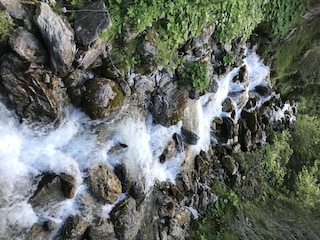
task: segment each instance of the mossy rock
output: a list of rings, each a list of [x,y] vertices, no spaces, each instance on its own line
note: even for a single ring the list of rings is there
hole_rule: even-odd
[[[121,109],[125,97],[118,84],[110,79],[102,78],[97,78],[89,80],[85,84],[86,91],[83,94],[83,98],[81,106],[89,117],[94,120],[101,118],[106,118],[116,111]]]

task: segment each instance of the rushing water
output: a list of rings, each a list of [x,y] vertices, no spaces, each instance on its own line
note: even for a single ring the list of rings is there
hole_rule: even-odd
[[[85,193],[87,188],[83,181],[83,175],[85,170],[97,164],[104,163],[112,168],[118,163],[124,163],[136,180],[144,183],[147,192],[152,187],[155,179],[162,181],[168,180],[173,182],[185,157],[185,153],[176,154],[162,165],[159,161],[159,157],[174,133],[180,134],[182,123],[166,128],[160,125],[152,124],[152,116],[142,117],[137,110],[132,116],[114,123],[111,130],[106,131],[106,135],[102,136],[95,129],[96,123],[90,120],[81,111],[69,106],[65,111],[65,120],[56,128],[50,126],[42,127],[30,126],[19,122],[12,112],[11,112],[0,102],[0,236],[9,236],[12,229],[22,229],[30,227],[34,223],[38,221],[38,217],[54,218],[57,223],[77,209],[77,196]],[[256,86],[270,84],[268,80],[269,69],[261,61],[255,53],[248,51],[244,64],[248,69],[249,83],[241,83],[233,80],[239,71],[238,67],[218,81],[219,88],[217,93],[204,95],[197,101],[198,107],[195,116],[198,120],[198,132],[200,139],[196,147],[196,151],[207,150],[211,140],[210,127],[213,118],[228,114],[222,112],[222,103],[229,94],[233,99],[236,110],[235,122],[243,106],[239,102],[241,97],[248,98],[249,92],[254,90]],[[37,176],[47,172],[59,174],[63,172],[76,177],[78,186],[75,198],[66,200],[55,207],[60,210],[53,214],[48,208],[34,210],[28,202],[36,188],[38,181]],[[110,149],[120,143],[126,145],[126,149],[116,154],[110,154]],[[101,206],[102,214],[106,214],[110,206]],[[260,97],[262,103],[265,99]]]

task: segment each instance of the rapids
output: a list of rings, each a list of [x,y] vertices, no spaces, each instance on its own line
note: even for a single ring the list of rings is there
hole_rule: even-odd
[[[91,121],[87,116],[78,109],[70,106],[65,110],[65,117],[63,121],[58,127],[29,125],[19,122],[14,114],[6,108],[4,104],[0,102],[0,236],[19,239],[19,235],[44,217],[52,219],[58,224],[62,222],[64,218],[78,209],[77,197],[89,190],[83,181],[85,170],[100,163],[105,163],[112,168],[118,163],[124,163],[136,181],[142,182],[147,193],[152,187],[155,180],[174,182],[180,167],[184,161],[185,153],[176,154],[162,165],[158,159],[174,133],[181,133],[182,122],[168,128],[153,123],[151,115],[141,116],[138,110],[130,115],[132,116],[113,123],[112,127],[107,127],[109,123]],[[245,104],[246,100],[239,104],[240,98],[248,99],[249,93],[254,91],[257,86],[269,86],[269,70],[254,52],[247,50],[243,65],[247,68],[249,82],[233,81],[240,68],[236,68],[218,81],[219,88],[217,93],[209,93],[201,97],[197,103],[197,110],[194,114],[198,121],[198,134],[200,138],[195,148],[196,153],[202,150],[207,150],[210,142],[215,141],[210,133],[210,126],[213,118],[228,115],[222,111],[221,103],[230,95],[236,110],[234,121],[238,120],[242,108]],[[49,172],[57,174],[66,173],[76,177],[77,183],[76,197],[64,201],[55,207],[60,210],[53,213],[50,208],[33,209],[28,200],[36,189],[41,174]],[[110,149],[120,144],[127,147],[116,154],[109,154]],[[104,136],[99,135],[94,127],[99,125],[108,128]],[[107,215],[111,206],[101,206],[101,214]],[[258,106],[268,99],[260,96]]]

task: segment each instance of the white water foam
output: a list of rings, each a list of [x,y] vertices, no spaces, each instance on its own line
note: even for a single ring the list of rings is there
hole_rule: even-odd
[[[50,218],[53,214],[50,209],[33,209],[28,200],[36,189],[38,181],[36,177],[47,172],[58,174],[63,172],[74,176],[77,180],[77,189],[75,198],[63,201],[56,206],[59,210],[52,218],[59,224],[70,214],[78,211],[79,204],[77,199],[88,190],[82,179],[85,170],[97,164],[104,163],[112,167],[119,163],[124,163],[136,180],[144,183],[145,191],[148,192],[154,184],[155,179],[162,181],[168,180],[174,182],[176,176],[185,157],[184,153],[177,154],[163,163],[159,163],[159,157],[175,132],[180,134],[182,123],[166,128],[160,125],[153,124],[150,116],[146,119],[137,112],[132,115],[137,117],[124,119],[115,124],[109,135],[102,137],[95,132],[95,123],[91,121],[80,111],[71,107],[67,108],[64,121],[56,128],[48,126],[35,128],[19,123],[13,114],[0,102],[0,217],[0,236],[10,236],[11,229],[21,229],[30,228],[35,222],[39,221],[39,216]],[[231,91],[249,91],[260,85],[266,84],[268,71],[258,58],[254,53],[248,53],[244,64],[247,66],[250,77],[249,89],[239,82],[232,82],[239,68],[233,70],[218,82],[219,88],[217,94],[209,94],[202,96],[198,102],[197,114],[199,121],[199,133],[200,139],[196,147],[198,151],[207,150],[211,140],[210,127],[212,120],[223,115],[221,104]],[[118,154],[110,154],[110,150],[118,144],[125,146]],[[102,210],[106,215],[110,206],[104,206]]]
[[[39,220],[38,216],[49,218],[53,216],[55,221],[59,224],[61,220],[77,210],[77,196],[88,190],[82,182],[83,171],[91,166],[102,163],[112,166],[117,163],[124,163],[132,174],[135,180],[144,182],[146,191],[150,190],[154,183],[155,178],[161,181],[168,180],[174,182],[175,177],[178,172],[182,157],[177,155],[162,164],[158,161],[160,155],[175,132],[180,132],[181,124],[168,128],[152,124],[152,120],[146,120],[141,118],[129,119],[116,124],[113,136],[105,136],[104,143],[92,129],[90,121],[85,115],[78,110],[70,107],[66,111],[65,119],[58,128],[48,127],[29,128],[26,124],[20,124],[7,108],[0,103],[0,198],[0,235],[9,235],[10,228],[21,229],[30,227]],[[66,173],[76,177],[78,188],[74,199],[68,199],[54,206],[60,211],[53,213],[49,207],[34,211],[28,201],[37,187],[36,177],[46,172],[58,174]],[[116,156],[108,156],[108,150],[117,142],[127,145],[126,151]]]
[[[257,54],[251,50],[247,49],[246,50],[244,62],[243,66],[246,67],[248,75],[248,82],[244,82],[234,81],[235,76],[239,73],[240,68],[235,68],[225,76],[218,81],[218,90],[215,94],[211,93],[206,94],[199,99],[197,112],[199,125],[199,136],[200,138],[196,147],[198,153],[201,150],[208,150],[211,141],[215,141],[210,132],[212,122],[214,118],[228,116],[230,116],[222,111],[222,103],[232,92],[231,98],[235,107],[235,116],[234,121],[238,121],[242,110],[249,98],[249,92],[254,91],[257,86],[263,86],[265,87],[270,85],[269,76],[269,67],[265,65]],[[265,97],[259,96],[257,106],[261,106],[266,101],[270,99],[270,97]]]

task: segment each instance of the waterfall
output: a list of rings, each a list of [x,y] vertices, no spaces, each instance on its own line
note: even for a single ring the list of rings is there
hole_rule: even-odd
[[[256,53],[246,48],[245,55],[246,57],[242,66],[246,68],[248,76],[247,81],[241,82],[233,79],[239,74],[240,67],[235,68],[227,74],[218,80],[218,91],[215,93],[209,93],[201,97],[198,103],[198,116],[200,139],[197,145],[197,153],[201,150],[208,150],[211,139],[210,129],[212,121],[217,117],[229,116],[230,114],[223,112],[222,107],[222,103],[228,96],[231,97],[232,103],[235,108],[235,115],[234,122],[239,120],[241,111],[245,105],[249,98],[249,92],[253,92],[257,86],[270,86],[269,77],[269,67],[265,65]],[[266,101],[270,99],[270,96],[259,96],[258,101],[256,106],[259,107]]]
[[[98,124],[90,119],[79,110],[71,106],[65,110],[65,118],[58,127],[48,126],[30,126],[25,123],[20,123],[12,112],[0,102],[0,220],[0,236],[10,236],[10,232],[19,229],[27,229],[39,220],[39,216],[53,218],[58,222],[78,209],[77,196],[84,195],[88,188],[83,181],[85,170],[97,164],[104,163],[113,168],[119,163],[125,164],[135,180],[143,182],[146,191],[151,190],[155,179],[174,182],[185,156],[184,152],[176,154],[170,159],[161,164],[158,159],[175,132],[180,134],[182,122],[168,128],[153,123],[151,115],[141,116],[138,111],[132,114],[133,118],[126,118],[113,124],[109,131],[110,135],[102,136],[94,129]],[[225,116],[221,104],[229,94],[236,109],[235,122],[239,118],[240,112],[244,104],[238,105],[240,95],[248,98],[250,91],[254,91],[257,86],[270,84],[268,80],[269,69],[265,66],[254,52],[247,50],[243,66],[247,67],[249,83],[242,83],[233,80],[241,68],[236,68],[218,81],[219,88],[217,93],[209,93],[201,97],[198,101],[198,109],[195,113],[199,123],[199,139],[196,151],[207,150],[211,140],[210,127],[212,120],[216,117]],[[41,174],[50,172],[55,174],[66,173],[76,178],[77,188],[75,197],[64,201],[57,206],[58,212],[54,214],[48,209],[33,209],[28,200],[36,189]],[[109,150],[120,144],[127,147],[113,155]],[[268,98],[261,97],[261,104]],[[102,212],[109,207],[102,206]]]

